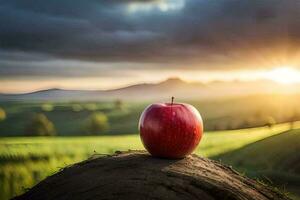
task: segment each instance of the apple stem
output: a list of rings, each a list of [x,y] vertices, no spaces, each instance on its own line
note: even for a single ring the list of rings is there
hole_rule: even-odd
[[[174,97],[172,95],[171,101],[171,105],[173,105],[174,99]]]

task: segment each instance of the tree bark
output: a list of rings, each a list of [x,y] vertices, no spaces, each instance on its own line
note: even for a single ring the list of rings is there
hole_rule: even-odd
[[[41,199],[45,200],[50,199],[101,199],[105,200],[116,199],[136,199],[140,200],[149,199],[165,200],[163,199],[188,200],[198,199],[205,200],[215,200],[227,199],[242,200],[251,199],[255,200],[280,199],[289,199],[284,195],[274,191],[269,187],[246,177],[242,176],[230,168],[223,165],[215,161],[200,157],[196,155],[192,155],[180,160],[172,160],[156,158],[151,156],[144,151],[129,151],[127,152],[117,152],[113,155],[107,156],[94,157],[66,168],[44,180],[22,195],[14,198],[18,200],[26,199],[30,200]]]

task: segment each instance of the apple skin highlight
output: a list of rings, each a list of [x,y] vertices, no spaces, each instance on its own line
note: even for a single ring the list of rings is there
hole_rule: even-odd
[[[188,104],[179,103],[175,103],[157,103],[149,105],[143,112],[139,121],[139,129],[142,142],[144,146],[150,154],[156,157],[170,158],[175,159],[182,158],[192,153],[200,142],[203,134],[203,122],[200,114],[194,107]]]

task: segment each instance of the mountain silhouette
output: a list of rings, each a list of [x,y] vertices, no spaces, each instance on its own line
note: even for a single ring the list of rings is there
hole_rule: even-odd
[[[134,101],[154,101],[152,100],[168,101],[172,95],[179,99],[206,99],[222,97],[226,97],[243,96],[255,94],[274,93],[294,93],[300,91],[300,84],[294,85],[283,85],[270,81],[266,81],[262,80],[258,81],[234,81],[222,82],[222,81],[207,83],[205,84],[201,82],[187,82],[176,77],[157,83],[147,83],[137,84],[115,89],[107,90],[69,90],[54,88],[27,93],[17,94],[0,94],[0,101],[102,101],[120,99]]]

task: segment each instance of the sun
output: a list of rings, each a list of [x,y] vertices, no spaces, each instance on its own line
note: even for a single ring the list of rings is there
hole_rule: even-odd
[[[275,68],[269,71],[264,72],[264,76],[265,78],[279,83],[286,84],[300,83],[300,71],[297,70],[291,67],[286,66],[282,66],[282,67]]]

